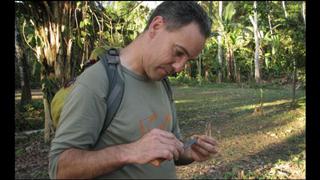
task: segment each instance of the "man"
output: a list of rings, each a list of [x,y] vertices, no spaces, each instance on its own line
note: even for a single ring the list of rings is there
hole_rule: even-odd
[[[108,82],[104,68],[99,61],[79,76],[74,89],[66,100],[60,119],[60,125],[52,142],[49,158],[49,173],[51,178],[160,178],[176,178],[175,165],[184,165],[196,161],[200,162],[206,160],[217,151],[216,147],[217,143],[213,138],[203,135],[197,135],[197,142],[187,149],[183,148],[178,122],[172,120],[172,111],[166,90],[160,80],[173,73],[182,71],[186,62],[197,57],[203,48],[206,40],[209,36],[211,24],[204,10],[194,2],[163,2],[153,12],[143,33],[138,36],[133,42],[120,51],[120,59],[125,85],[124,95],[119,109],[112,122],[99,138],[99,133],[102,128],[106,110],[105,96],[107,96]],[[158,166],[151,165],[157,159],[165,160]]]

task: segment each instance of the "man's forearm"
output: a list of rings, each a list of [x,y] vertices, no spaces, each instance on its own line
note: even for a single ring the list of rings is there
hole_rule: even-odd
[[[129,148],[127,144],[123,144],[125,145],[120,145],[109,147],[99,150],[95,151],[91,151],[76,149],[70,149],[65,151],[60,155],[57,166],[57,170],[56,179],[64,178],[62,179],[78,178],[82,178],[89,179],[97,177],[106,173],[111,172],[129,163],[130,163],[128,156]]]

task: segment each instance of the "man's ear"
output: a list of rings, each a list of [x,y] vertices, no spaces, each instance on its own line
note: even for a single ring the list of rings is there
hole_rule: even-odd
[[[159,30],[165,27],[165,21],[163,17],[161,16],[158,16],[154,17],[150,24],[148,28],[148,34],[150,38],[153,38]]]

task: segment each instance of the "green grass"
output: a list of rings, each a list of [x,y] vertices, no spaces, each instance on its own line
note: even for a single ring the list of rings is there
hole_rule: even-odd
[[[221,83],[223,84],[207,84],[200,86],[174,86],[173,89],[176,103],[177,113],[182,135],[187,138],[195,134],[203,134],[206,122],[212,121],[212,135],[219,143],[219,153],[207,161],[199,163],[195,162],[187,166],[181,166],[177,167],[177,172],[178,178],[197,179],[235,179],[239,178],[244,179],[273,179],[280,178],[305,179],[305,92],[302,90],[297,91],[297,102],[296,106],[291,107],[291,89],[273,86],[271,87],[265,86],[263,89],[263,115],[257,115],[253,113],[255,108],[260,104],[260,89],[234,84]],[[47,169],[47,153],[49,150],[49,145],[43,143],[43,131],[20,139],[16,139],[16,146],[15,150],[16,160],[16,173],[17,177],[26,178],[48,178]],[[37,101],[26,107],[25,111],[19,115],[25,121],[20,121],[16,116],[16,122],[23,122],[28,124],[19,124],[21,129],[36,129],[36,126],[31,127],[33,118],[43,117],[43,113],[41,110],[41,101]],[[29,164],[18,164],[24,162]]]
[[[242,87],[236,84],[212,84],[214,85],[196,86],[192,87],[188,86],[176,86],[174,89],[174,95],[176,102],[177,114],[183,136],[188,137],[194,134],[203,134],[206,122],[211,120],[213,137],[218,140],[220,152],[209,161],[201,163],[194,163],[186,167],[178,167],[178,177],[183,178],[193,178],[197,179],[210,178],[279,178],[283,177],[288,178],[305,178],[304,167],[305,160],[304,156],[298,155],[305,152],[305,92],[302,90],[297,91],[297,106],[291,107],[291,89],[279,87],[271,87],[265,86],[263,89],[263,115],[258,115],[254,114],[254,109],[260,105],[260,88]],[[279,163],[286,164],[292,168],[288,170],[281,169],[273,170]],[[300,166],[296,166],[296,161],[300,161]]]

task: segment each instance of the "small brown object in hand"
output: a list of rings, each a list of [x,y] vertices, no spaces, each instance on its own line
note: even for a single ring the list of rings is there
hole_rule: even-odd
[[[211,134],[212,130],[211,121],[208,121],[206,124],[205,130],[205,134],[210,137],[212,137],[212,132]]]
[[[195,138],[193,139],[191,139],[185,142],[183,148],[186,149],[190,147],[197,142],[197,139]],[[160,158],[150,161],[150,164],[155,165],[153,166],[159,167],[161,163],[165,160],[167,160],[163,158]]]
[[[150,164],[155,165],[153,166],[159,167],[161,163],[165,160],[167,160],[163,158],[160,158],[150,161]]]

